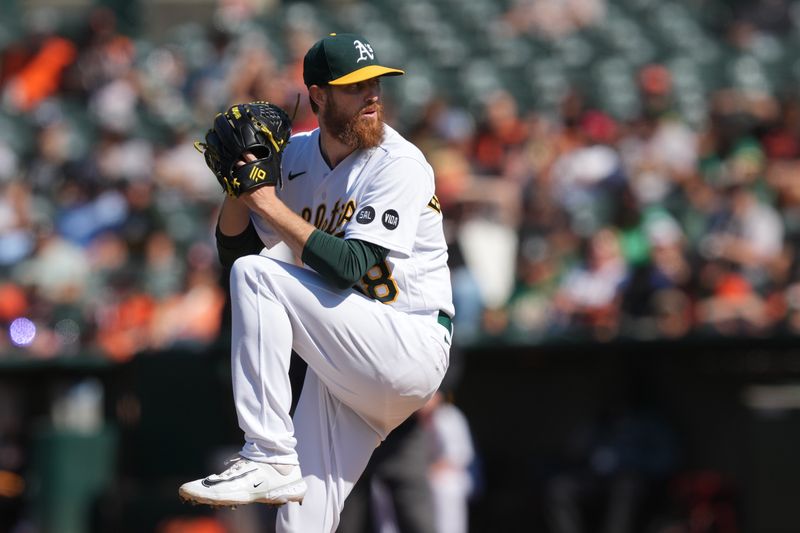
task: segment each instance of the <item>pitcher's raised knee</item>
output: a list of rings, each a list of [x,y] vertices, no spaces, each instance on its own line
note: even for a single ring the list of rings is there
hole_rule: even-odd
[[[256,282],[263,284],[268,279],[271,272],[277,267],[276,261],[270,258],[258,255],[248,255],[238,258],[233,264],[230,275],[231,288],[243,284],[251,284]]]

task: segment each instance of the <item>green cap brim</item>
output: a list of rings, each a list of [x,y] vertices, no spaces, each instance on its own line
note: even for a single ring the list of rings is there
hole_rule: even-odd
[[[377,77],[386,75],[393,76],[402,75],[406,72],[402,70],[380,66],[381,65],[369,65],[338,78],[329,82],[330,85],[346,85],[356,83]]]

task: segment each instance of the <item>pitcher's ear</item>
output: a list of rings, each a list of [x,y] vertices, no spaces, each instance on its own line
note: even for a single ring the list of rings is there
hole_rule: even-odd
[[[309,88],[309,96],[312,101],[318,106],[324,105],[327,99],[329,94],[324,87],[317,85],[311,85]]]

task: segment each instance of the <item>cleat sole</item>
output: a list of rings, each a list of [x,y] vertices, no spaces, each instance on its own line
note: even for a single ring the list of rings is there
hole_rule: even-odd
[[[306,489],[306,485],[303,481],[274,489],[264,494],[233,494],[225,496],[217,496],[211,497],[194,494],[186,490],[182,487],[179,490],[179,497],[184,501],[195,505],[200,504],[215,507],[230,507],[234,509],[236,506],[254,503],[260,503],[277,506],[281,506],[287,503],[296,502],[301,504],[305,495]]]

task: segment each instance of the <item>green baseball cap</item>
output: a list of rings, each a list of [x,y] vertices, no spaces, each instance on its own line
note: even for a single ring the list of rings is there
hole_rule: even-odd
[[[333,33],[315,43],[305,55],[304,62],[303,78],[306,86],[327,84],[336,85],[345,85],[359,82],[381,76],[389,75],[393,76],[405,74],[403,70],[383,66],[379,64],[377,57],[371,45],[363,36],[347,33],[338,34]]]

